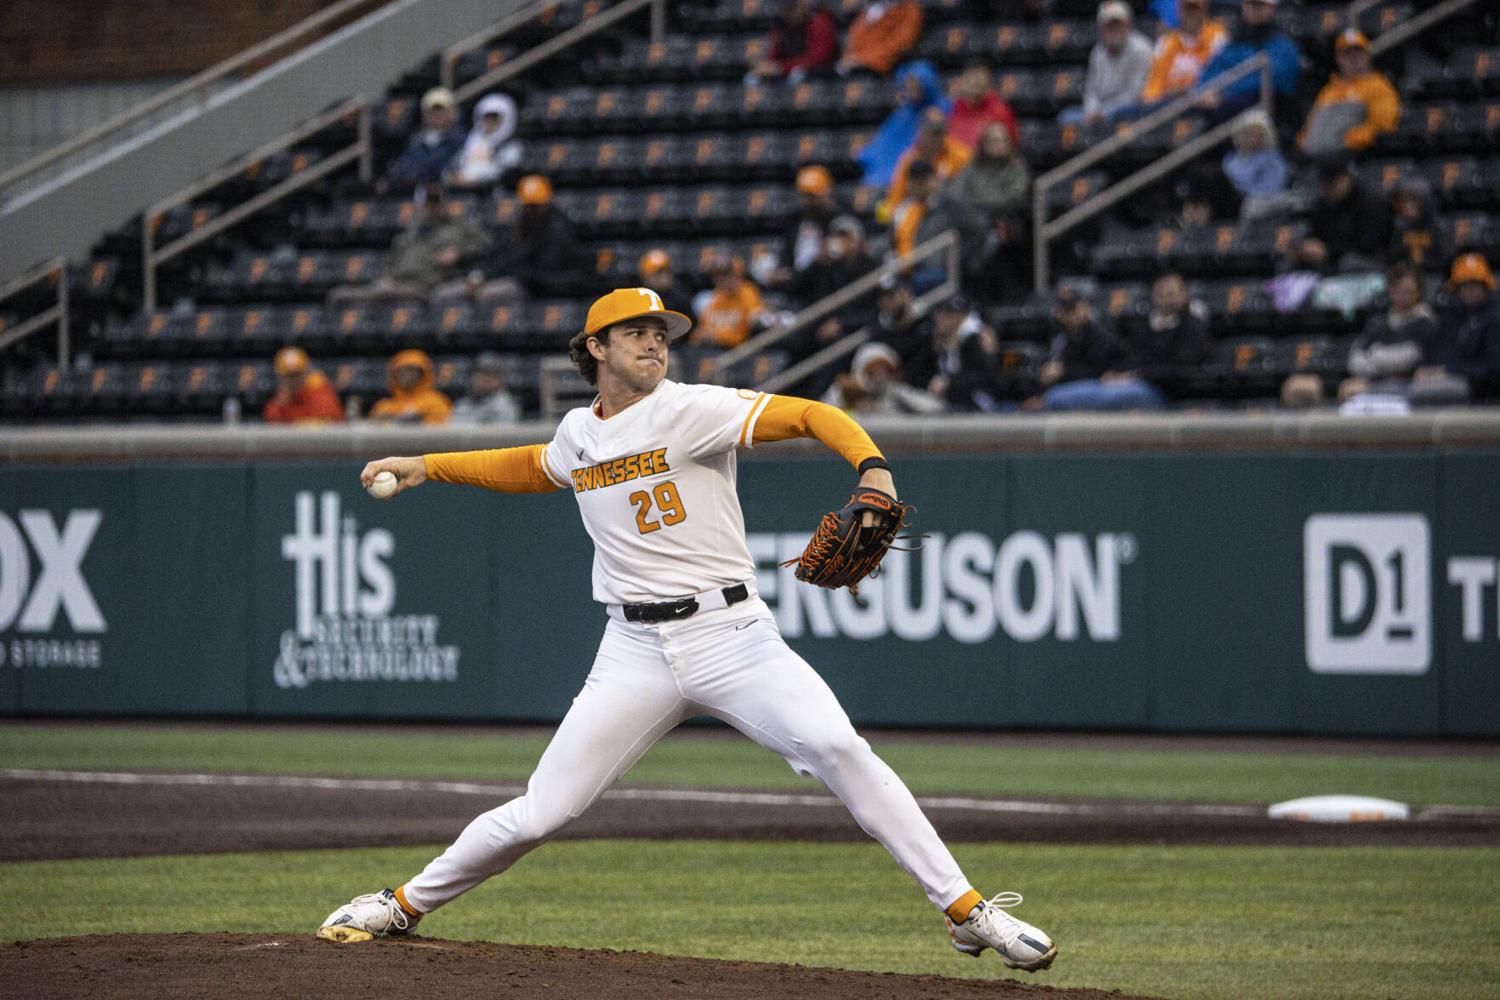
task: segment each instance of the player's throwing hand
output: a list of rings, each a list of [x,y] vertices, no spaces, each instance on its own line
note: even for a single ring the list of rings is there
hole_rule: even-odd
[[[368,462],[360,474],[360,483],[368,490],[379,472],[388,471],[394,474],[397,480],[396,489],[392,496],[419,485],[427,480],[426,465],[424,457],[392,457]]]

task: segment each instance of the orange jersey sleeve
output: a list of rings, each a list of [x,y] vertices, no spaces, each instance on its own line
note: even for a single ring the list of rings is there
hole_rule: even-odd
[[[424,456],[427,476],[435,481],[477,486],[505,493],[535,493],[556,491],[559,487],[548,477],[543,464],[546,445],[537,445],[478,451],[428,454]]]
[[[808,437],[815,438],[857,468],[867,458],[883,456],[863,428],[840,409],[820,402],[789,396],[771,395],[753,426],[753,441],[743,442],[748,445],[756,443]]]

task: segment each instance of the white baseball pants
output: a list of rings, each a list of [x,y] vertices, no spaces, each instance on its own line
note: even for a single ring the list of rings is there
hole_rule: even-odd
[[[857,733],[825,681],[784,642],[766,604],[753,594],[748,601],[676,621],[648,625],[610,618],[592,670],[530,778],[525,794],[475,818],[446,851],[403,887],[407,903],[423,912],[429,912],[508,867],[580,815],[658,740],[685,719],[702,713],[717,717],[784,758],[799,772],[817,778],[842,800],[862,828],[885,847],[941,910],[972,888],[906,786]]]

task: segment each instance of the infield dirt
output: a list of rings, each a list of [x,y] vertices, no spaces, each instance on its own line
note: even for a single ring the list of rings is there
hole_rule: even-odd
[[[137,784],[48,779],[38,776],[24,780],[0,775],[0,811],[9,818],[0,828],[0,861],[303,849],[338,843],[344,847],[447,843],[475,816],[519,794],[519,787],[472,785],[467,793],[445,792],[443,784],[420,782],[398,788],[280,786],[274,778],[248,778],[259,785],[152,783],[148,774]],[[929,803],[924,807],[940,834],[950,842],[1025,841],[1050,843],[1275,845],[1492,846],[1500,843],[1500,814],[1446,815],[1399,823],[1313,824],[1268,819],[1260,810],[1195,811],[1192,805],[1092,800],[1085,802],[1033,803],[1034,809],[1000,812]],[[606,796],[560,834],[561,838],[615,838],[854,841],[869,839],[831,796],[768,807],[753,801],[644,800]]]
[[[606,1000],[712,997],[716,1000],[890,1000],[916,998],[936,1000],[1150,1000],[1123,994],[1086,989],[1056,989],[1004,979],[970,980],[663,956],[645,953],[585,950],[415,938],[339,946],[313,939],[274,935],[176,934],[95,936],[36,940],[0,947],[0,979],[14,1000],[50,1000],[86,996],[93,1000],[139,1000],[143,997],[191,997],[197,1000],[263,1000],[267,997],[415,996],[428,1000],[471,1000],[475,997],[584,997]]]

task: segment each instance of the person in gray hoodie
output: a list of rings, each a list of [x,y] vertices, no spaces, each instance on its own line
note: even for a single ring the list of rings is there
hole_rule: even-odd
[[[1015,147],[1005,126],[995,122],[984,129],[974,158],[950,183],[948,196],[968,210],[977,231],[977,252],[971,258],[971,281],[977,292],[986,300],[1000,300],[1020,290],[1024,282],[1022,272],[1026,251],[1026,212],[1029,205],[1031,180],[1028,166]]]
[[[1099,39],[1089,56],[1082,106],[1065,109],[1058,120],[1063,124],[1093,124],[1110,119],[1115,112],[1135,104],[1147,79],[1153,55],[1152,44],[1139,32],[1134,30],[1133,13],[1130,6],[1120,0],[1108,0],[1100,5],[1097,16]]]

